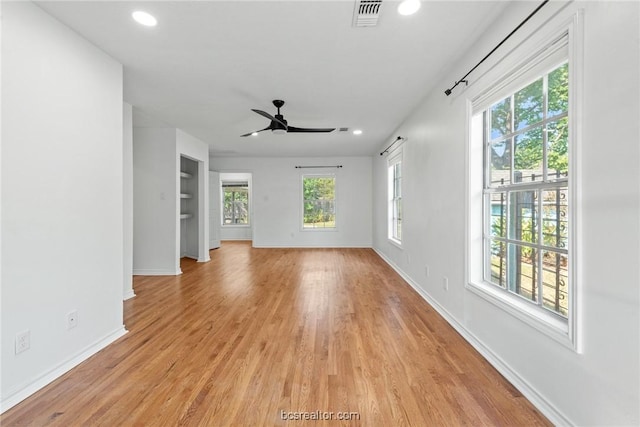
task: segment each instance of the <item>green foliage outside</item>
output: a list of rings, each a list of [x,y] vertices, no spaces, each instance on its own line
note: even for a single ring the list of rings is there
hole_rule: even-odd
[[[506,272],[507,264],[512,268],[519,268],[520,272],[517,279],[519,284],[518,293],[533,300],[537,299],[536,276],[542,275],[543,305],[565,316],[569,313],[566,299],[568,279],[567,257],[552,250],[539,251],[529,246],[514,243],[517,252],[515,256],[507,250],[507,245],[499,240],[491,239],[491,276],[494,283],[511,288],[511,276],[507,277]],[[555,191],[543,190],[543,213],[541,218],[537,209],[533,210],[530,205],[526,210],[520,210],[520,215],[517,220],[517,240],[534,244],[538,239],[538,228],[541,223],[543,246],[565,248],[568,240],[566,221],[568,213],[565,199],[566,189]],[[502,211],[494,212],[491,218],[490,231],[492,237],[506,239],[508,233],[507,228],[506,203]],[[540,270],[537,261],[542,255],[542,270]],[[514,264],[507,261],[513,260]]]
[[[305,227],[314,228],[331,228],[335,227],[335,179],[331,177],[305,177],[303,180],[303,192],[304,204],[303,223]]]
[[[224,190],[223,211],[224,215],[224,224],[248,224],[249,212],[249,196],[247,187],[226,187]]]
[[[567,248],[567,220],[566,187],[557,190],[548,189],[509,193],[509,200],[492,200],[492,213],[490,226],[491,264],[491,280],[534,301],[541,298],[544,306],[564,316],[568,314],[567,299],[567,257],[559,251],[535,249],[525,244],[541,244],[550,248]],[[514,184],[518,182],[541,181],[545,165],[548,179],[562,178],[568,175],[568,86],[568,65],[564,64],[510,96],[493,105],[490,109],[490,147],[491,183]],[[525,243],[507,244],[496,239],[508,237]],[[542,279],[542,295],[537,295],[537,282]],[[542,212],[536,207],[540,196],[542,200]],[[503,212],[494,212],[501,205]],[[544,90],[546,86],[547,93],[546,106]],[[511,207],[507,218],[507,205]],[[510,182],[510,174],[515,182]],[[508,268],[509,276],[505,273]]]
[[[552,220],[550,221],[544,221],[542,227],[543,245],[551,247],[555,247],[567,238],[566,230],[560,222]],[[537,231],[534,227],[534,222],[532,218],[523,218],[520,222],[522,226],[520,240],[524,242],[535,243],[537,236]],[[506,221],[506,217],[492,217],[491,230],[492,236],[496,236],[505,237],[506,231],[505,225]],[[532,261],[533,251],[530,247],[522,246],[521,255],[525,258]],[[496,254],[501,251],[500,241],[492,240],[492,252]],[[559,235],[561,242],[558,243],[558,233]],[[557,233],[560,226],[561,231]]]
[[[543,171],[543,132],[547,132],[547,166],[550,177],[565,176],[568,170],[568,121],[566,117],[548,123],[546,127],[542,125],[544,103],[543,78],[540,78],[513,95],[491,106],[491,140],[494,141],[491,160],[493,170],[506,170],[510,168],[512,155],[515,170]],[[561,115],[568,110],[568,64],[564,64],[551,72],[547,76],[548,95],[547,118]],[[516,134],[512,154],[509,140],[499,140],[504,136],[528,127],[532,127],[527,132]]]

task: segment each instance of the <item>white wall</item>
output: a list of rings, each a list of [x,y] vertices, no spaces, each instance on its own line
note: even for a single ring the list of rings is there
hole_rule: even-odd
[[[134,208],[133,273],[140,275],[173,275],[180,274],[179,261],[179,239],[176,244],[176,238],[179,234],[176,220],[179,207],[177,200],[178,184],[178,172],[176,153],[176,130],[171,128],[134,128],[133,133]]]
[[[221,240],[252,240],[252,225],[247,226],[235,225],[229,225],[225,226],[220,226],[220,236]]]
[[[133,245],[133,273],[137,275],[172,275],[181,274],[179,262],[181,245],[180,208],[179,190],[180,186],[180,156],[184,155],[199,163],[198,184],[199,213],[198,217],[200,232],[198,261],[203,262],[208,261],[208,148],[205,143],[175,128],[134,128],[133,133],[134,204]]]
[[[583,425],[638,425],[640,421],[639,292],[639,170],[640,65],[638,38],[639,4],[635,2],[579,2],[566,7],[558,16],[569,17],[579,8],[584,8],[584,100],[581,148],[583,200],[581,247],[582,282],[578,284],[582,297],[582,355],[565,347],[465,289],[465,154],[467,97],[462,87],[455,88],[453,96],[447,97],[442,92],[468,70],[534,8],[535,4],[522,2],[513,4],[496,22],[494,29],[480,40],[414,112],[394,133],[410,138],[404,146],[403,180],[404,224],[404,249],[399,249],[388,243],[386,235],[386,159],[376,157],[374,161],[374,247],[396,267],[476,347],[556,423]],[[552,2],[470,78],[471,84],[502,55],[543,23],[560,4]],[[442,276],[449,277],[449,292],[442,287]],[[430,266],[430,275],[426,276],[425,265]]]
[[[123,299],[125,300],[135,296],[132,277],[133,271],[133,113],[131,104],[124,103],[123,106],[123,219],[124,241],[123,257],[124,261],[123,276]]]
[[[1,399],[3,411],[7,409],[124,334],[122,303],[123,287],[123,112],[121,65],[32,4],[25,2],[2,2],[2,299],[1,303],[2,359]],[[29,350],[17,355],[13,352],[16,333],[30,330],[31,345]],[[67,331],[67,314],[73,309],[78,311],[78,325]]]
[[[371,207],[371,157],[285,158],[225,158],[210,159],[210,169],[222,172],[252,172],[253,230],[253,246],[258,247],[371,247],[372,220]],[[302,231],[302,222],[301,177],[303,173],[334,173],[336,177],[336,187],[337,231]],[[340,169],[296,169],[295,165],[340,165],[344,167]]]

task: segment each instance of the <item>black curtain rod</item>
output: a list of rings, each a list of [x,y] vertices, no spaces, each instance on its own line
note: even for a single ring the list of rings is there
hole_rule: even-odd
[[[381,157],[384,153],[387,153],[391,147],[397,143],[398,141],[403,140],[403,141],[407,139],[400,136],[398,136],[394,142],[389,145],[384,151],[380,153]]]
[[[340,165],[336,165],[334,166],[295,166],[296,169],[313,168],[341,168],[344,166]]]
[[[480,65],[490,56],[503,44],[518,30],[532,17],[550,0],[545,0],[529,15],[512,31],[497,45],[480,61],[468,72],[450,88],[445,90],[444,93],[448,96],[450,95],[453,89],[463,82],[468,84],[466,77],[472,72]]]

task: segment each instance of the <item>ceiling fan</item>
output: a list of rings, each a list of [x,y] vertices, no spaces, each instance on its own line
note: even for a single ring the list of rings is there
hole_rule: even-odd
[[[256,134],[263,131],[270,130],[275,134],[294,133],[326,133],[334,131],[336,128],[301,128],[287,125],[288,123],[280,112],[280,108],[286,103],[282,100],[272,100],[273,104],[277,109],[277,114],[273,116],[263,111],[255,109],[251,110],[271,120],[271,122],[269,126],[263,129],[241,135],[241,137],[245,137]]]

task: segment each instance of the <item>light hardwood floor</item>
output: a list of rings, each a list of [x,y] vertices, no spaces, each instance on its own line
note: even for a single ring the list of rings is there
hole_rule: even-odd
[[[0,417],[2,426],[25,425],[175,426],[255,426],[302,425],[325,426],[538,425],[550,425],[547,420],[440,317],[425,301],[370,249],[254,249],[245,242],[224,242],[222,248],[211,252],[211,263],[182,262],[182,277],[136,277],[133,284],[137,296],[125,303],[125,324],[130,333]],[[283,410],[286,415],[307,411],[310,418],[320,412],[333,412],[333,421],[282,420]],[[350,421],[338,421],[339,412],[352,412]]]

